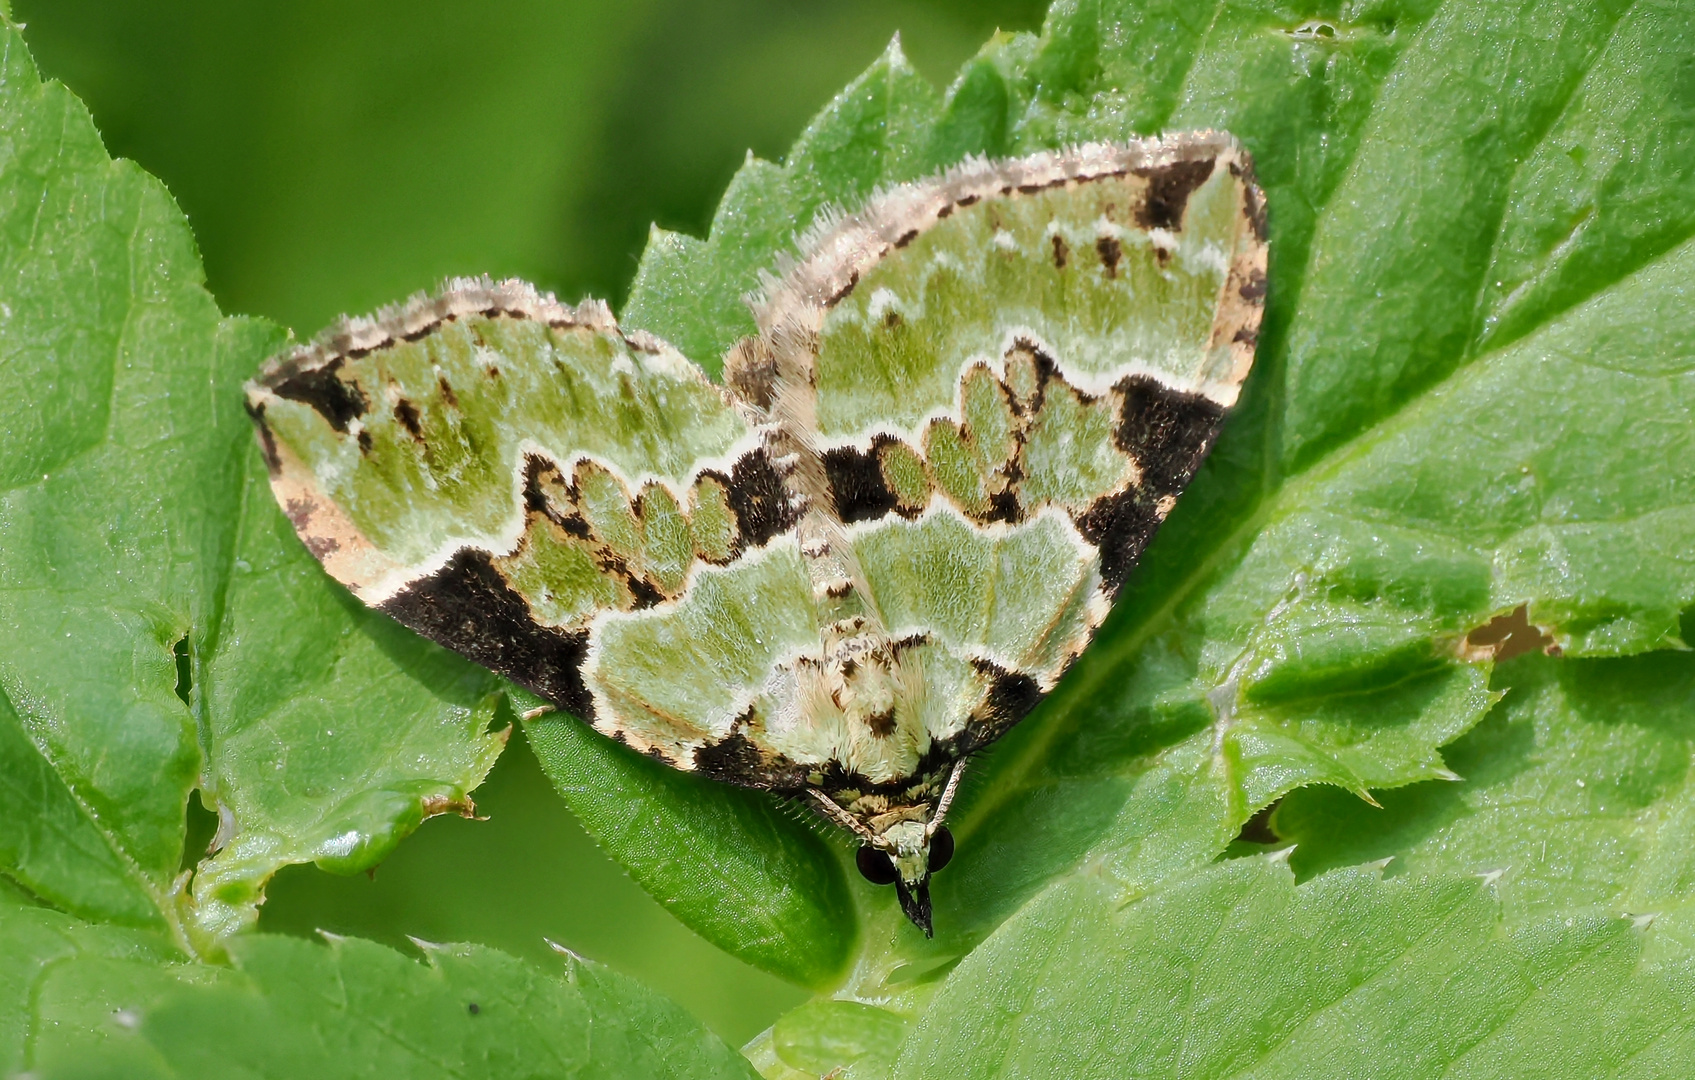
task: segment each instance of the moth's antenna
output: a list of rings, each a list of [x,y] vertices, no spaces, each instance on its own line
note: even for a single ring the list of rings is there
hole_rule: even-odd
[[[823,813],[838,824],[846,827],[874,845],[880,846],[878,837],[856,818],[842,808],[821,790],[808,788],[807,793],[814,797]]]
[[[954,798],[966,764],[966,759],[962,758],[955,763],[937,805],[937,808],[926,828],[926,837],[931,837],[942,824]]]

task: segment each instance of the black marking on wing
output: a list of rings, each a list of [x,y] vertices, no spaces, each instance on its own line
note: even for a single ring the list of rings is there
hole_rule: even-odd
[[[1268,234],[1268,225],[1264,200],[1253,177],[1251,168],[1246,168],[1241,164],[1231,164],[1232,175],[1245,180],[1242,188],[1244,199],[1244,212],[1249,222],[1255,239],[1261,243],[1266,242]]]
[[[1171,230],[1179,230],[1187,202],[1192,193],[1211,176],[1215,165],[1214,157],[1199,160],[1174,162],[1154,169],[1136,170],[1136,174],[1149,180],[1145,201],[1136,211],[1136,223],[1145,229],[1160,228]]]
[[[737,552],[760,547],[793,528],[798,518],[781,476],[773,465],[766,450],[762,447],[750,451],[737,461],[730,477],[725,478],[726,498],[738,522]]]
[[[381,605],[378,609],[419,633],[516,682],[586,722],[593,719],[593,699],[580,675],[588,647],[588,631],[566,631],[536,623],[527,603],[496,570],[488,553],[469,549],[457,552],[442,570],[416,582]]]
[[[963,756],[997,739],[1034,709],[1044,696],[1037,682],[1027,674],[1008,670],[984,658],[975,658],[970,662],[977,673],[991,681],[984,701],[972,714],[969,722],[961,734],[962,744],[951,748],[955,757]]]
[[[1101,497],[1073,521],[1084,538],[1098,549],[1103,582],[1110,597],[1115,596],[1159,527],[1161,520],[1153,501],[1133,489]]]
[[[807,786],[807,769],[782,755],[762,751],[738,730],[721,741],[696,748],[692,764],[696,771],[713,779],[746,787],[791,792],[803,791]]]
[[[1113,236],[1102,236],[1097,240],[1096,247],[1107,278],[1116,278],[1117,268],[1122,258],[1123,252],[1121,243]]]
[[[276,440],[265,419],[265,411],[263,403],[257,404],[249,397],[245,402],[245,407],[250,417],[255,423],[261,445],[262,455],[267,466],[268,473],[274,478],[281,472],[282,465]]]
[[[563,506],[549,496],[547,488],[553,487],[569,491],[557,464],[549,457],[532,453],[525,456],[523,465],[524,479],[522,494],[527,514],[546,517],[565,534],[584,540],[591,540],[591,531],[587,522],[568,500]]]
[[[339,433],[346,434],[352,421],[368,412],[369,401],[364,392],[354,383],[343,380],[336,375],[345,362],[338,357],[318,367],[306,370],[283,370],[267,382],[270,390],[280,397],[304,404],[318,412]]]
[[[881,444],[894,441],[881,435],[868,453],[851,446],[833,448],[822,453],[822,461],[838,517],[844,524],[881,518],[898,509],[898,498],[887,482],[880,461]]]
[[[1155,496],[1179,494],[1200,465],[1224,417],[1225,408],[1205,396],[1174,390],[1147,376],[1130,376],[1120,381],[1116,388],[1124,400],[1115,436],[1118,446],[1136,462],[1141,472],[1141,489]]]
[[[1253,304],[1257,304],[1264,300],[1267,289],[1267,278],[1264,272],[1256,269],[1250,273],[1246,281],[1242,283],[1239,289],[1239,294],[1243,300]]]
[[[1118,447],[1136,463],[1141,474],[1138,486],[1102,497],[1074,519],[1081,534],[1099,550],[1102,577],[1110,595],[1116,595],[1163,520],[1156,506],[1162,496],[1175,496],[1185,488],[1206,456],[1224,416],[1224,408],[1204,396],[1174,390],[1147,376],[1129,376],[1115,387],[1123,402],[1115,437]]]

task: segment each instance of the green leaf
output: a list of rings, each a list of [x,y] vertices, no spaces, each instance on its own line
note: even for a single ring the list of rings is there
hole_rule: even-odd
[[[15,29],[0,29],[0,120],[5,132],[0,178],[5,300],[0,370],[0,487],[0,669],[5,779],[14,807],[0,833],[7,869],[39,894],[80,913],[140,925],[162,926],[173,908],[186,798],[201,767],[194,717],[178,695],[174,643],[186,637],[197,656],[217,616],[219,572],[233,536],[244,435],[240,418],[215,403],[231,400],[249,364],[277,341],[275,333],[253,322],[223,321],[204,290],[189,230],[161,187],[130,163],[109,161],[82,106],[60,86],[40,83]]]
[[[606,851],[625,865],[638,882],[687,925],[711,942],[757,966],[804,985],[823,988],[840,978],[855,940],[856,923],[840,862],[819,834],[799,825],[764,794],[724,786],[656,763],[587,729],[574,718],[556,717],[532,721],[524,731],[561,796]]]
[[[342,1076],[747,1077],[748,1064],[674,1004],[599,966],[566,954],[562,977],[482,946],[419,944],[423,963],[373,943],[332,937],[326,945],[272,935],[246,935],[232,946],[233,967],[221,968],[187,962],[162,940],[142,932],[92,926],[9,895],[0,898],[0,992],[7,1002],[8,1027],[0,1030],[0,1063],[8,1072],[47,1077]]]
[[[504,733],[489,731],[499,699],[495,678],[364,608],[328,579],[275,508],[258,454],[250,451],[224,612],[200,688],[209,762],[204,796],[216,801],[221,816],[218,849],[198,868],[193,885],[197,925],[220,936],[252,923],[268,877],[283,865],[310,861],[333,873],[356,873],[375,866],[428,815],[475,812],[467,793],[484,778],[505,743]]]
[[[9,811],[0,830],[0,868],[42,898],[86,918],[173,931],[180,943],[215,951],[219,936],[252,922],[263,883],[282,864],[311,860],[346,873],[371,866],[427,814],[471,808],[466,796],[491,765],[502,740],[488,733],[495,680],[365,613],[330,587],[275,511],[240,403],[240,384],[282,337],[262,322],[222,318],[202,286],[202,271],[184,218],[160,185],[130,163],[109,160],[82,105],[61,86],[40,81],[14,26],[0,28],[0,365],[0,764]],[[187,797],[195,786],[221,815],[216,854],[190,884],[181,874]]]
[[[1488,885],[1478,878],[1421,877],[1383,881],[1369,868],[1340,870],[1299,885],[1278,856],[1234,860],[1168,881],[1135,904],[1102,882],[1078,879],[1049,891],[958,968],[906,1044],[893,1071],[900,1076],[1257,1077],[1542,1075],[1553,1061],[1568,1075],[1652,1075],[1695,1052],[1695,1023],[1683,1005],[1695,982],[1695,968],[1688,963],[1641,966],[1656,932],[1615,916],[1600,914],[1506,925]]]
[[[1390,875],[1492,874],[1506,911],[1522,919],[1564,910],[1589,909],[1656,917],[1655,926],[1691,941],[1690,904],[1695,895],[1695,854],[1687,840],[1695,801],[1695,653],[1664,652],[1623,659],[1563,663],[1530,656],[1498,669],[1497,684],[1506,697],[1489,718],[1448,750],[1450,762],[1465,783],[1423,784],[1384,794],[1382,809],[1359,808],[1318,789],[1293,793],[1272,818],[1277,834],[1297,843],[1291,866],[1302,876],[1346,864],[1387,858]]]

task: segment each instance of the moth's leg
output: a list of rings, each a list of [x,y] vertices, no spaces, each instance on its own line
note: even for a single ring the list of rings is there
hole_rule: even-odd
[[[867,842],[877,846],[886,846],[879,842],[879,838],[874,834],[860,821],[841,807],[835,801],[818,789],[807,789],[807,794],[813,797],[824,814],[833,821],[860,836]]]
[[[966,759],[960,758],[954,765],[930,821],[926,827],[926,837],[932,836],[942,824],[951,806],[966,764]]]
[[[520,714],[520,719],[526,722],[532,721],[559,711],[557,707],[551,704],[547,704],[527,710]]]

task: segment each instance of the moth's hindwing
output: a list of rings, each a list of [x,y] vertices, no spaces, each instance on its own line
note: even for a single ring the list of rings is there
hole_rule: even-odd
[[[520,283],[465,282],[370,320],[355,320],[272,362],[248,390],[277,496],[312,552],[366,603],[530,688],[642,751],[732,782],[784,790],[820,787],[872,830],[933,807],[937,781],[955,759],[996,738],[1038,702],[1090,640],[1142,551],[1205,455],[1252,362],[1265,286],[1265,222],[1247,157],[1227,135],[1204,133],[963,166],[933,180],[888,189],[856,213],[822,222],[755,305],[760,333],[731,352],[722,389],[664,343],[620,331],[602,305],[564,308]]]

